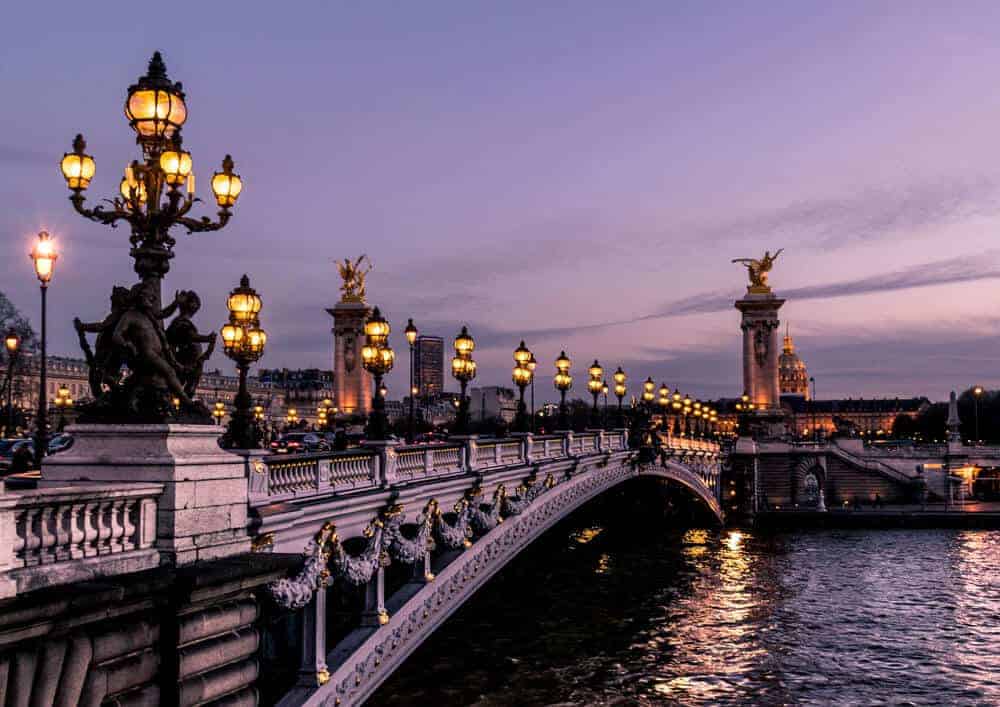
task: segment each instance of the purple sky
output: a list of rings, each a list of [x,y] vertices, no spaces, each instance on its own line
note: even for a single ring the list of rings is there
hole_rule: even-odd
[[[1000,273],[1000,6],[994,3],[695,3],[618,3],[341,3],[180,3],[143,28],[135,14],[75,3],[17,3],[5,9],[0,74],[5,106],[0,144],[1,289],[37,323],[38,293],[27,256],[32,234],[44,226],[57,235],[62,253],[50,293],[52,352],[78,355],[70,319],[103,317],[111,284],[133,282],[126,233],[84,221],[73,213],[56,164],[77,131],[85,133],[98,166],[89,199],[111,195],[136,148],[121,109],[126,87],[142,73],[153,49],[162,50],[171,77],[184,82],[190,110],[184,133],[203,195],[222,155],[231,151],[246,185],[230,226],[219,233],[187,236],[182,231],[165,291],[194,287],[202,296],[201,328],[218,328],[225,320],[224,297],[245,270],[264,297],[263,323],[271,335],[264,366],[331,366],[329,307],[338,299],[335,259],[367,252],[376,264],[367,289],[395,325],[400,366],[389,382],[401,394],[405,387],[401,329],[410,315],[425,332],[452,337],[464,322],[477,337],[480,383],[508,383],[512,350],[523,336],[541,361],[538,392],[550,390],[550,362],[564,347],[574,360],[581,395],[586,364],[624,365],[634,385],[649,375],[702,397],[740,393],[738,313],[730,306],[745,276],[729,259],[785,247],[771,278],[821,397],[926,394],[936,398],[973,383],[998,386],[995,294]]]

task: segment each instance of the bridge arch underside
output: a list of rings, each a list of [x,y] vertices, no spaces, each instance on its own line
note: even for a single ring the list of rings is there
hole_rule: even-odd
[[[656,479],[684,494],[702,513],[701,517],[722,523],[721,509],[711,490],[696,473],[679,464],[668,462],[639,466],[626,454],[600,467],[594,467],[560,480],[517,515],[510,516],[458,554],[452,552],[445,565],[434,564],[434,581],[408,584],[385,600],[390,619],[382,626],[356,629],[339,643],[326,657],[331,677],[327,684],[317,687],[297,687],[283,698],[281,705],[355,705],[367,699],[404,661],[439,626],[493,576],[549,529],[588,502],[612,490],[633,487],[640,492],[646,488],[638,479]]]

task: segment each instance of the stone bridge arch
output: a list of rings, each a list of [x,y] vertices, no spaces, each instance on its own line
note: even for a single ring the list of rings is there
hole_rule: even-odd
[[[316,663],[316,681],[307,672],[298,686],[284,696],[279,705],[353,705],[362,703],[386,680],[425,639],[484,584],[541,535],[580,506],[630,480],[644,477],[661,478],[686,489],[721,523],[723,514],[714,489],[705,479],[705,464],[696,471],[679,460],[661,459],[655,463],[639,465],[633,452],[588,466],[537,478],[527,491],[520,490],[519,507],[505,506],[510,513],[463,547],[445,566],[430,568],[429,563],[420,581],[422,558],[414,557],[414,580],[385,601],[381,620],[355,630],[326,654],[324,639],[317,635],[317,643],[303,652]],[[330,556],[323,541],[312,546],[313,555],[301,574],[273,591],[277,595],[303,589],[294,582],[323,572]],[[306,629],[325,626],[326,592],[318,591],[304,603],[301,595],[296,598],[306,611]],[[415,542],[420,542],[419,529],[433,526],[426,511],[417,518]],[[489,514],[489,504],[483,504],[482,511]],[[460,522],[453,513],[449,522]],[[328,526],[321,532],[333,533]]]

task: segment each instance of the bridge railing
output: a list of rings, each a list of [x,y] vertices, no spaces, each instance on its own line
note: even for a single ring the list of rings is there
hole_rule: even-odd
[[[620,430],[606,432],[593,432],[477,439],[433,445],[393,446],[391,465],[375,449],[361,448],[337,452],[290,455],[269,455],[253,459],[248,480],[250,506],[295,499],[302,499],[411,483],[448,475],[523,465],[538,461],[621,450],[627,446],[626,432]]]
[[[0,598],[15,592],[89,578],[145,569],[158,564],[158,554],[154,547],[156,540],[158,499],[163,491],[163,484],[109,483],[50,488],[4,492],[0,483]]]

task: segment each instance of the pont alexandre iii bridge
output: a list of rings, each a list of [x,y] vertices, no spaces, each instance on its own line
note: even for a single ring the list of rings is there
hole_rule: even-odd
[[[637,477],[654,477],[689,491],[690,502],[721,522],[720,477],[724,459],[716,442],[686,438],[664,439],[661,447],[631,448],[626,430],[487,438],[468,437],[441,444],[408,447],[385,443],[338,452],[297,455],[234,454],[220,450],[204,427],[134,426],[135,444],[122,450],[131,459],[141,447],[147,474],[123,474],[99,426],[80,425],[73,449],[47,460],[38,489],[0,492],[0,661],[0,705],[57,704],[361,704],[443,621],[533,540],[590,499]],[[101,477],[108,466],[119,468],[116,478]]]

